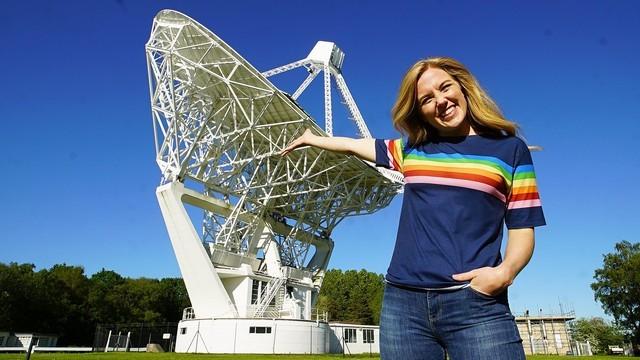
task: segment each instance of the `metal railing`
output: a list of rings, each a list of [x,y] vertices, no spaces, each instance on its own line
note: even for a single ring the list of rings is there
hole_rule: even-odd
[[[268,316],[271,317],[279,317],[279,311],[282,305],[282,299],[284,296],[284,289],[282,285],[286,282],[286,278],[281,278],[273,277],[267,284],[266,289],[263,290],[261,298],[259,304],[256,306],[251,306],[249,310],[253,310],[250,314],[254,317],[258,318],[263,317],[266,311],[269,307],[273,308],[270,312],[276,311],[278,312],[277,316]],[[276,304],[274,305],[271,304],[273,299],[275,298],[277,294],[281,294],[276,300]]]

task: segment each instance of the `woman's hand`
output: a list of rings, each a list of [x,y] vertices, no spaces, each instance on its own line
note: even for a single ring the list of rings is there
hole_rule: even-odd
[[[281,151],[280,155],[286,155],[295,149],[299,147],[308,145],[312,145],[310,141],[315,135],[309,130],[311,129],[306,129],[304,133],[300,136],[291,142],[285,149]]]
[[[470,286],[477,292],[490,296],[495,296],[501,293],[514,282],[510,272],[502,266],[500,265],[496,267],[485,267],[472,270],[468,272],[452,275],[453,279],[457,281],[470,281]]]
[[[499,294],[512,284],[514,279],[518,274],[526,265],[530,259],[533,253],[535,241],[534,230],[533,228],[508,229],[508,241],[503,262],[496,267],[486,267],[475,269],[464,273],[452,275],[453,279],[457,281],[470,281],[470,285],[474,290],[489,296],[494,296]]]
[[[310,129],[306,129],[302,135],[291,142],[286,148],[281,151],[280,155],[286,155],[297,148],[304,146],[312,146],[316,148],[338,153],[350,155],[354,155],[360,158],[371,162],[375,161],[375,140],[371,138],[363,139],[356,139],[345,137],[316,136]]]

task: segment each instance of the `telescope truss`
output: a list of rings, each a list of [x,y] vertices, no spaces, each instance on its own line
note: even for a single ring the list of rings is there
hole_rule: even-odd
[[[280,279],[261,299],[270,301],[296,271],[309,275],[318,290],[334,244],[329,235],[345,216],[371,213],[386,206],[402,188],[401,177],[396,173],[377,169],[357,158],[309,147],[299,149],[284,157],[278,154],[307,128],[317,135],[330,136],[332,125],[330,101],[330,75],[335,77],[337,85],[361,136],[371,137],[337,65],[335,46],[328,54],[310,58],[261,74],[217,36],[187,16],[171,10],[163,10],[156,16],[146,50],[157,163],[162,173],[161,185],[183,183],[194,191],[191,203],[204,211],[201,240],[214,266],[236,267],[247,263],[253,270]],[[325,131],[319,128],[295,100],[321,70],[325,73]],[[291,97],[277,89],[266,77],[302,65],[311,73]],[[280,267],[262,260],[270,247],[276,247]],[[192,290],[179,259],[186,285],[193,303]],[[253,316],[262,316],[259,310]]]

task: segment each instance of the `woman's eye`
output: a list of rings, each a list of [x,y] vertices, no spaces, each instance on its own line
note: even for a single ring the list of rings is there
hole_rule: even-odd
[[[422,102],[422,106],[423,105],[430,103],[432,100],[432,98],[430,97],[426,98],[423,98]]]

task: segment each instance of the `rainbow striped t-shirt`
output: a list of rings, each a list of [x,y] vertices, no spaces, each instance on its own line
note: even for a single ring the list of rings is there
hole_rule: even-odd
[[[531,155],[525,143],[517,137],[491,137],[476,135],[463,137],[440,137],[415,146],[408,146],[403,139],[389,140],[376,139],[376,165],[399,171],[404,175],[405,189],[394,253],[386,276],[387,280],[395,284],[421,288],[446,288],[462,285],[450,276],[485,266],[496,266],[502,261],[500,250],[504,223],[509,229],[524,228],[545,225]]]

